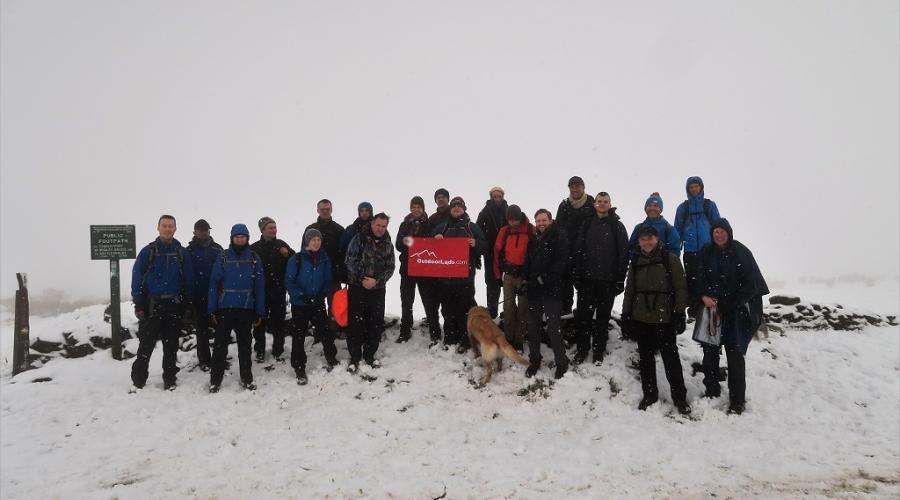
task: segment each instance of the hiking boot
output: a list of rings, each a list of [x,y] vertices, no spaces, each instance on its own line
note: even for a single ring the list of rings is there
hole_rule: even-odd
[[[540,367],[540,363],[530,363],[525,372],[526,379],[527,378],[531,378],[539,371]]]
[[[640,402],[638,408],[639,410],[644,411],[649,407],[654,404],[658,401],[658,396],[644,396]]]
[[[302,366],[295,368],[295,372],[297,380],[298,385],[305,385],[309,382],[305,371],[305,367]]]
[[[411,333],[409,332],[402,332],[398,337],[395,342],[399,344],[402,343],[409,341],[411,337]]]
[[[744,412],[745,408],[745,403],[741,402],[740,403],[736,402],[732,402],[727,412],[728,415],[740,415]]]
[[[205,363],[200,363],[198,366],[199,369],[203,372],[209,372],[211,369],[210,365]]]
[[[369,366],[374,369],[380,368],[381,366],[380,360],[373,358],[367,358],[366,360],[365,358],[365,363]]]
[[[575,355],[573,359],[574,364],[579,365],[581,364],[587,359],[588,355],[588,351],[577,350]]]
[[[257,352],[256,355],[255,359],[257,363],[263,363],[265,360],[265,353],[263,352]]]
[[[555,379],[559,379],[563,378],[563,377],[568,370],[568,365],[557,365],[554,376]]]
[[[461,344],[457,346],[456,351],[457,353],[462,354],[466,353],[468,351],[469,347]]]
[[[338,361],[336,357],[334,356],[326,356],[326,365],[327,363],[326,369],[327,371],[331,371],[334,367],[338,365]]]
[[[593,351],[592,356],[593,362],[595,366],[600,366],[604,360],[605,356],[605,350],[603,351]]]
[[[686,401],[677,401],[673,403],[679,414],[687,416],[691,414],[692,409],[691,408]]]
[[[348,365],[347,370],[349,373],[354,374],[358,372],[359,368],[359,361],[355,361],[351,360]]]
[[[257,388],[253,381],[246,381],[241,383],[242,387],[247,390],[252,391],[256,390]]]
[[[170,391],[174,391],[177,387],[177,383],[174,381],[165,381],[164,384],[164,390]]]
[[[430,349],[441,343],[441,341],[440,338],[432,338],[429,343],[428,346],[429,350]]]
[[[214,394],[219,392],[220,386],[221,385],[215,384],[210,384],[209,389],[209,393]]]

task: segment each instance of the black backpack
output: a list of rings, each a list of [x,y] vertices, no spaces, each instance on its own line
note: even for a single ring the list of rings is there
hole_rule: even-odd
[[[686,200],[681,203],[680,207],[685,211],[685,217],[677,229],[678,229],[680,237],[684,240],[684,232],[687,222],[691,215],[699,215],[700,213],[689,212],[688,201]],[[712,223],[710,200],[704,197],[703,204],[703,213],[709,222]]]

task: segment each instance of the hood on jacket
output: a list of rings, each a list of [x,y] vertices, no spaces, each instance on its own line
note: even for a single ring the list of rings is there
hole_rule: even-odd
[[[703,199],[704,195],[705,187],[701,177],[697,176],[690,176],[686,181],[685,188],[688,199],[692,199],[689,188],[690,184],[696,183],[700,185],[701,189],[700,194],[695,198]]]
[[[720,218],[715,221],[711,224],[710,233],[711,240],[713,231],[717,228],[722,228],[727,232],[728,236],[728,244],[732,243],[734,239],[733,230],[726,218]]]
[[[233,237],[237,235],[245,235],[249,238],[250,234],[248,229],[246,225],[238,223],[232,226],[230,236]]]

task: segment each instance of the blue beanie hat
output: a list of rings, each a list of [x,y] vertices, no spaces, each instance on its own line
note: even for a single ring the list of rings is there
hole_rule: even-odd
[[[645,203],[645,209],[650,204],[657,204],[660,208],[660,210],[663,210],[663,201],[658,192],[653,192],[650,197],[648,197]]]
[[[363,209],[367,209],[372,213],[374,212],[372,204],[368,202],[364,201],[365,202],[361,202],[358,206],[358,211]]]
[[[234,224],[231,230],[231,237],[238,235],[243,235],[249,238],[250,234],[248,229],[246,225],[238,223],[240,224]]]

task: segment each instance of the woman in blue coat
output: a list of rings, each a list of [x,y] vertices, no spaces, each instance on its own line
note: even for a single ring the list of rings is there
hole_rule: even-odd
[[[703,358],[705,397],[719,397],[721,392],[719,380],[719,361],[721,347],[725,349],[729,371],[728,382],[730,402],[729,413],[742,414],[745,404],[745,355],[752,337],[762,319],[762,296],[770,293],[751,251],[741,243],[733,239],[733,231],[727,220],[722,218],[713,222],[711,228],[711,241],[700,251],[700,265],[698,271],[698,288],[702,294],[701,298],[705,307],[716,309],[721,319],[722,329],[721,346],[701,344],[704,352]]]
[[[304,344],[310,323],[315,327],[317,339],[321,341],[329,372],[337,363],[334,336],[328,325],[328,319],[326,309],[326,299],[333,291],[333,281],[331,263],[328,253],[322,250],[322,235],[319,230],[311,228],[306,230],[303,237],[303,249],[288,261],[284,279],[290,298],[292,317],[295,328],[292,344],[291,363],[297,377],[298,384],[305,385],[308,381],[305,369],[307,360]]]
[[[250,391],[255,389],[251,368],[251,328],[259,324],[266,311],[264,269],[260,257],[249,248],[249,231],[244,224],[237,224],[232,227],[230,244],[213,266],[208,294],[208,312],[210,316],[210,323],[215,326],[215,339],[211,372],[210,393],[218,392],[224,373],[228,347],[232,330],[236,332],[242,386]]]

